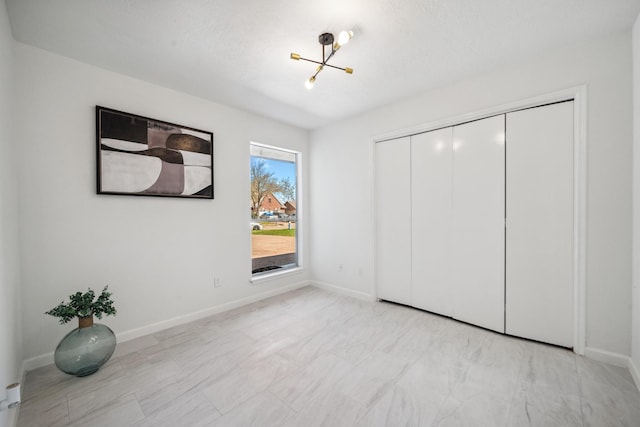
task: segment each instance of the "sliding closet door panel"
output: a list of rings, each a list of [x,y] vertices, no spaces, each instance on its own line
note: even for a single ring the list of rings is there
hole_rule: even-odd
[[[412,276],[413,306],[448,316],[452,316],[453,304],[453,292],[451,282],[451,233],[452,211],[452,127],[411,136],[412,209]]]
[[[398,139],[375,144],[376,168],[376,271],[377,293],[378,298],[409,305],[411,304],[411,214],[410,137]]]
[[[573,102],[566,102],[507,114],[507,182],[506,333],[568,347],[573,347],[573,172]]]
[[[452,260],[453,264],[452,279],[455,292],[453,317],[480,326],[504,333],[504,228],[505,180],[504,115],[500,115],[453,127],[453,219]]]

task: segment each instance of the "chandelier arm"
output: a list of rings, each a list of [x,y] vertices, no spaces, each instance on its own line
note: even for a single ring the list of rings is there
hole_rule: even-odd
[[[347,68],[340,67],[314,60],[306,58],[300,57],[299,60],[301,60],[317,64],[323,66],[329,67],[343,71],[347,71]]]
[[[324,66],[329,67],[336,69],[343,70],[341,71],[346,71],[346,68],[342,68],[342,67],[335,66],[328,64],[324,64]]]
[[[299,60],[303,60],[305,61],[314,63],[320,65],[327,65],[322,62],[301,57],[300,56]]]

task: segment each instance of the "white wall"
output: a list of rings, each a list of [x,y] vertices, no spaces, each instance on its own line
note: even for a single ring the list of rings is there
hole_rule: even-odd
[[[640,14],[633,28],[632,40],[633,46],[633,265],[633,297],[632,340],[632,362],[631,371],[640,389]]]
[[[20,276],[18,226],[18,201],[16,159],[17,152],[13,132],[13,104],[14,100],[13,83],[13,66],[14,62],[13,43],[7,14],[5,0],[0,0],[0,7],[0,401],[5,397],[4,386],[21,380],[20,368],[22,363],[20,308]],[[17,410],[0,412],[0,427],[13,425]]]
[[[24,356],[28,359],[51,352],[63,335],[76,325],[58,326],[56,319],[42,314],[73,292],[90,286],[96,289],[108,284],[114,295],[118,316],[102,319],[117,333],[124,333],[173,318],[305,282],[308,277],[308,270],[289,277],[255,285],[248,283],[251,275],[249,212],[249,141],[255,141],[301,151],[304,163],[307,155],[308,133],[303,130],[107,71],[21,44],[16,44],[16,83],[19,96],[16,103],[16,142],[20,147],[20,202],[23,281]],[[197,200],[145,197],[96,195],[95,104],[214,132],[214,200]],[[222,287],[213,289],[213,276],[219,277]]]
[[[464,114],[583,84],[588,84],[587,247],[586,307],[587,323],[587,346],[623,355],[630,355],[631,293],[631,210],[632,156],[631,36],[626,32],[571,48],[566,48],[535,58],[523,64],[496,64],[497,71],[408,99],[312,132],[310,140],[312,211],[314,215],[312,226],[311,260],[313,280],[347,289],[352,292],[372,295],[374,291],[373,262],[374,242],[372,204],[373,173],[372,169],[373,137],[391,131]]]

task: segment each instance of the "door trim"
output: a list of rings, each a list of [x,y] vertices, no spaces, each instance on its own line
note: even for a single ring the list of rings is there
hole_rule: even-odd
[[[574,226],[573,286],[574,313],[573,326],[573,352],[584,356],[586,343],[586,210],[587,202],[586,179],[587,153],[586,147],[587,135],[587,85],[581,85],[562,90],[492,107],[475,112],[450,117],[376,135],[373,137],[372,144],[375,152],[375,143],[396,139],[485,118],[496,115],[509,113],[515,111],[573,99],[574,103]],[[374,246],[375,242],[375,219],[374,221]],[[375,178],[375,165],[373,165],[374,176]]]

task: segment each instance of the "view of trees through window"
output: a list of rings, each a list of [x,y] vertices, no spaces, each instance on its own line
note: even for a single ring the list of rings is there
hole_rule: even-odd
[[[296,209],[297,176],[296,153],[272,147],[252,143],[250,172],[251,176],[250,203],[251,223],[252,273],[258,274],[297,266],[297,243],[296,232],[298,220]]]

